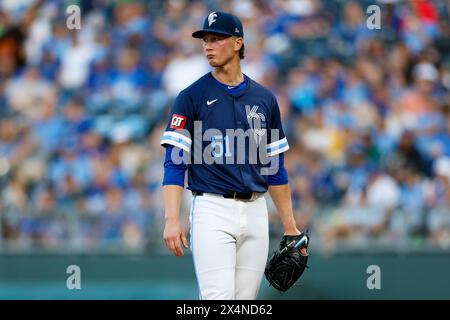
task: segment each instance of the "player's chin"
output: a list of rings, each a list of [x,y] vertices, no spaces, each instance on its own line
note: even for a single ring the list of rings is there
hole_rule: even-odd
[[[208,61],[210,66],[213,67],[220,67],[220,65],[217,61],[210,59]]]
[[[219,61],[218,60],[214,58],[209,58],[208,56],[208,62],[211,67],[219,67],[223,66],[223,63],[219,63],[221,62]]]

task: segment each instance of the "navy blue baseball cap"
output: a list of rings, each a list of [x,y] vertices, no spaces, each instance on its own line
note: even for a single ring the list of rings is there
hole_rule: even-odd
[[[223,12],[212,12],[206,17],[203,25],[203,29],[193,32],[192,35],[195,38],[203,38],[206,33],[215,33],[219,34],[233,36],[242,37],[244,36],[243,27],[241,22],[239,18],[232,14]]]

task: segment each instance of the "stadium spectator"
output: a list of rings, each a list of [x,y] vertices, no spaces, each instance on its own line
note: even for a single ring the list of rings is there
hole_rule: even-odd
[[[64,2],[52,1],[0,2],[0,239],[11,246],[24,249],[33,247],[86,249],[107,246],[135,249],[157,246],[163,217],[160,198],[161,166],[164,156],[158,142],[173,99],[188,84],[209,70],[197,43],[190,39],[190,34],[208,12],[217,9],[218,4],[240,16],[246,26],[244,72],[267,86],[276,93],[291,149],[286,155],[285,164],[289,173],[295,213],[303,228],[324,241],[323,248],[332,250],[340,240],[359,247],[380,244],[392,247],[429,244],[446,249],[450,248],[450,165],[450,47],[449,4],[428,0],[408,2],[376,2],[382,8],[381,30],[367,29],[365,11],[369,1],[287,1],[283,0],[207,1],[172,0],[143,2],[101,1],[82,8],[82,29],[67,30]],[[280,229],[272,206],[270,231],[276,234]]]

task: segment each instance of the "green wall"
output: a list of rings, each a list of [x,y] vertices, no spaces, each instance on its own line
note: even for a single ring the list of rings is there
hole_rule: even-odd
[[[181,258],[165,255],[52,255],[46,254],[36,255],[0,254],[0,299],[197,299],[198,296],[194,271],[190,254]],[[269,287],[264,278],[260,292],[259,299],[450,299],[450,254],[438,254],[417,253],[413,254],[339,254],[329,257],[311,255],[309,267],[297,285],[288,292],[281,294]],[[69,276],[66,272],[68,265],[78,265],[81,270],[81,290],[68,290],[65,282]],[[366,283],[369,274],[365,272],[369,265],[379,265],[381,272],[381,289],[368,290]]]

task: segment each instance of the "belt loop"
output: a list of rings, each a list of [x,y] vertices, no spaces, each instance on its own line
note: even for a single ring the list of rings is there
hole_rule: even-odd
[[[236,198],[237,192],[234,192],[233,197],[234,200],[236,200]]]
[[[257,200],[262,194],[257,192],[253,192],[252,195],[251,199],[249,200],[252,201]]]

